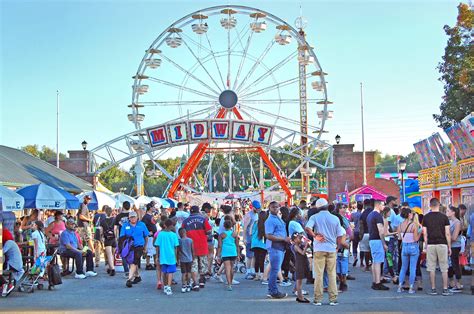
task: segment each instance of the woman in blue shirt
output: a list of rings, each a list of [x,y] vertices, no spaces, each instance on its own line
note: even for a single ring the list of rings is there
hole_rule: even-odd
[[[254,253],[255,257],[255,267],[256,277],[253,279],[257,281],[263,280],[264,267],[265,259],[267,253],[265,241],[265,222],[268,216],[267,212],[261,211],[258,215],[258,219],[256,223],[253,224],[251,232],[251,249]]]
[[[239,254],[237,248],[239,243],[239,239],[237,233],[232,230],[232,224],[229,220],[225,220],[224,225],[225,231],[219,235],[217,257],[223,261],[225,268],[226,276],[228,285],[227,290],[232,292],[233,271],[234,263],[237,258]]]

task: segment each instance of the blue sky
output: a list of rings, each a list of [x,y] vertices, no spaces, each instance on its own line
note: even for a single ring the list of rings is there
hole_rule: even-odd
[[[79,148],[84,138],[92,148],[132,130],[134,126],[127,120],[132,94],[132,78],[147,48],[158,35],[177,19],[198,9],[230,2],[204,1],[41,1],[2,0],[1,5],[1,88],[0,141],[2,145],[17,147],[33,144],[55,147],[56,135],[56,90],[60,89],[60,152]],[[308,19],[307,39],[313,46],[323,69],[328,73],[328,95],[333,104],[335,118],[328,123],[329,132],[324,138],[332,142],[336,133],[342,137],[342,143],[356,143],[356,149],[361,149],[359,82],[364,84],[366,148],[393,154],[406,154],[413,151],[413,143],[439,130],[431,115],[437,113],[443,90],[436,67],[443,54],[447,39],[442,28],[446,24],[453,25],[456,20],[458,1],[239,1],[238,4],[255,7],[270,12],[293,25],[302,4],[303,14]],[[161,123],[159,113],[149,125]]]

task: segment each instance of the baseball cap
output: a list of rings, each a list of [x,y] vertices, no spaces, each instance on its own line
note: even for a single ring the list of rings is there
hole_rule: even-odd
[[[328,203],[326,199],[322,198],[321,198],[317,200],[315,204],[316,208],[320,208],[323,207],[328,206]]]
[[[259,201],[255,200],[253,201],[252,202],[252,206],[256,209],[260,209],[261,207],[261,205]]]
[[[192,207],[191,205],[190,212],[193,213],[198,213],[200,210],[198,206],[194,205]]]
[[[76,222],[74,218],[70,218],[68,219],[67,220],[67,224],[72,224],[76,225]]]
[[[393,196],[389,196],[386,198],[386,202],[385,203],[387,204],[391,202],[391,201],[395,201],[399,198],[397,198]]]
[[[129,214],[129,218],[134,217],[138,217],[138,215],[135,211],[131,211]]]

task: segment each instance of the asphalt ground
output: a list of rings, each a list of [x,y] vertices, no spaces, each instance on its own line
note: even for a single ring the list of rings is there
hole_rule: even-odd
[[[390,284],[390,291],[375,291],[370,288],[371,282],[371,274],[350,266],[351,274],[357,278],[353,281],[348,281],[349,291],[339,294],[339,306],[328,306],[327,293],[322,307],[317,307],[311,304],[298,304],[291,293],[292,287],[279,288],[284,292],[290,293],[289,297],[279,300],[274,300],[266,298],[267,286],[255,281],[245,280],[243,274],[237,274],[236,278],[241,284],[235,285],[233,291],[226,291],[224,285],[213,279],[209,280],[205,288],[197,292],[181,293],[179,284],[173,287],[173,296],[167,296],[161,291],[156,290],[156,280],[155,271],[142,271],[143,282],[126,289],[123,273],[118,273],[114,278],[107,275],[101,262],[97,277],[78,280],[70,276],[63,278],[63,284],[50,291],[37,289],[34,293],[14,292],[7,298],[0,298],[0,313],[12,312],[17,313],[23,312],[92,313],[262,313],[312,313],[320,311],[332,313],[349,312],[353,313],[360,312],[392,312],[467,313],[474,313],[474,298],[470,291],[470,276],[463,276],[464,292],[450,296],[432,296],[425,293],[429,287],[428,275],[424,270],[424,290],[413,295],[396,293],[396,285]],[[313,285],[303,285],[310,293],[308,297],[312,302]],[[441,292],[441,277],[438,272],[437,277],[438,291]],[[173,277],[180,283],[180,276],[179,272]]]

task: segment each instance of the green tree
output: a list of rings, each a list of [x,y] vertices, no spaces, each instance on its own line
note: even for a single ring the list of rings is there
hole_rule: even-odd
[[[461,3],[458,6],[458,14],[456,26],[452,27],[445,25],[444,30],[449,37],[442,62],[438,65],[438,69],[441,74],[440,81],[444,82],[444,93],[443,100],[440,106],[440,114],[434,114],[433,116],[441,128],[445,129],[460,121],[466,116],[474,110],[474,46],[473,35],[474,27],[474,14],[472,5]]]
[[[42,160],[47,161],[56,160],[56,151],[53,149],[44,145],[39,150],[39,146],[36,144],[32,145],[27,145],[20,148],[23,151],[33,156],[41,159]],[[59,158],[60,160],[64,160],[67,158],[65,154],[61,153],[59,154]]]

